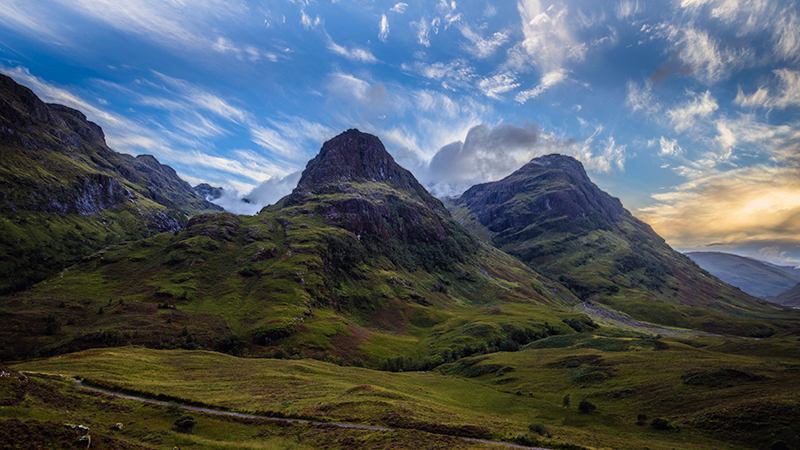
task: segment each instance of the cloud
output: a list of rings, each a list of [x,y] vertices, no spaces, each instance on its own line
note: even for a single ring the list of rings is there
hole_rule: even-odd
[[[238,191],[226,191],[223,197],[212,202],[219,205],[228,211],[237,214],[242,214],[255,215],[265,206],[277,203],[282,198],[290,193],[296,186],[302,173],[301,171],[296,171],[284,176],[274,176],[266,180],[261,183],[247,194],[242,197]],[[241,201],[244,197],[248,202]]]
[[[515,98],[517,102],[524,104],[526,101],[537,98],[550,88],[566,80],[568,72],[563,69],[557,69],[545,74],[538,85],[532,89],[519,92]]]
[[[544,132],[536,125],[517,126],[510,124],[502,124],[492,127],[484,123],[469,129],[464,140],[453,141],[441,147],[427,164],[410,162],[417,168],[414,172],[423,184],[435,195],[440,197],[460,195],[464,191],[475,184],[498,180],[514,172],[535,157],[553,153],[558,153],[574,156],[582,162],[588,170],[599,172],[609,172],[615,170],[623,170],[626,157],[624,145],[617,145],[612,137],[604,141],[595,143],[592,137],[583,141],[563,140],[550,133]],[[402,157],[407,161],[411,159],[405,152]]]
[[[672,245],[679,247],[700,248],[711,243],[735,244],[740,245],[752,241],[780,240],[800,243],[800,172],[797,167],[780,167],[763,165],[754,166],[726,171],[710,170],[668,192],[654,195],[655,205],[640,209],[638,216],[649,224]]]
[[[429,32],[429,28],[427,20],[424,16],[419,21],[413,22],[412,20],[411,24],[412,28],[416,29],[416,34],[418,43],[426,47],[430,47]]]
[[[641,8],[638,0],[622,0],[617,4],[616,11],[616,15],[618,19],[622,20],[635,15],[644,10]]]
[[[554,4],[545,9],[539,0],[520,0],[517,4],[521,16],[524,39],[522,45],[535,65],[545,72],[551,72],[562,68],[566,61],[582,61],[585,57],[588,48],[587,44],[578,40],[570,25],[575,22],[568,16],[568,8],[562,4]]]
[[[676,131],[680,132],[689,130],[694,127],[698,118],[706,118],[716,111],[720,107],[715,99],[711,96],[710,91],[706,91],[703,95],[691,94],[693,99],[682,105],[669,110],[666,113],[672,122]]]
[[[474,68],[464,59],[456,59],[447,63],[441,62],[437,62],[429,64],[417,60],[413,65],[401,64],[401,70],[416,73],[428,79],[444,82],[446,88],[451,89],[455,87],[465,88],[470,86],[473,79],[478,78]]]
[[[227,38],[220,37],[212,44],[212,49],[220,53],[227,54],[232,54],[237,58],[241,60],[247,59],[248,61],[256,62],[264,58],[272,62],[277,62],[279,56],[274,53],[262,51],[253,46],[249,46],[239,47]]]
[[[310,29],[314,29],[322,23],[322,21],[319,15],[312,19],[309,15],[306,14],[304,10],[301,10],[301,23],[305,29],[309,30]]]
[[[464,25],[460,28],[464,37],[468,39],[472,45],[466,46],[466,50],[478,59],[484,59],[493,55],[500,46],[507,42],[509,38],[508,33],[502,32],[496,32],[489,38],[485,38],[471,29],[468,25]]]
[[[328,34],[328,41],[327,48],[333,52],[352,61],[367,63],[375,63],[379,60],[368,50],[357,47],[353,47],[349,48],[336,44]]]
[[[659,156],[679,156],[683,154],[684,150],[678,145],[677,140],[670,140],[662,136],[660,138],[660,149]]]
[[[396,4],[388,11],[393,12],[395,12],[401,14],[403,14],[408,6],[408,4],[403,2],[401,2]]]
[[[635,112],[640,110],[652,114],[660,110],[660,106],[656,100],[652,92],[652,84],[648,80],[641,86],[637,83],[631,80],[629,80],[626,86],[627,88],[626,104]]]
[[[773,72],[776,75],[777,81],[775,88],[777,92],[774,96],[770,95],[770,88],[760,87],[753,93],[747,96],[740,88],[734,102],[740,106],[745,107],[777,108],[784,109],[795,106],[800,106],[800,72],[783,68],[785,69],[778,69]]]
[[[387,17],[384,13],[384,15],[382,15],[381,20],[379,24],[380,31],[379,32],[379,38],[382,42],[386,42],[389,32],[389,26]]]
[[[47,8],[42,8],[34,2],[27,0],[7,0],[0,3],[0,22],[6,26],[32,37],[57,45],[72,45],[62,34],[63,31],[60,18],[52,16],[58,13],[49,11]]]
[[[520,83],[516,82],[516,81],[512,74],[504,72],[495,75],[491,77],[485,78],[479,82],[479,87],[483,94],[494,99],[502,99],[501,94],[513,90],[520,86]]]

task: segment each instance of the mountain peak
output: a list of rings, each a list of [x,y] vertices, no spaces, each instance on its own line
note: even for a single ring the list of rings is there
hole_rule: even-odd
[[[388,182],[397,178],[402,178],[404,174],[399,173],[404,170],[397,165],[378,137],[355,129],[350,129],[324,143],[318,155],[309,162],[298,184],[298,188],[305,188],[313,190],[330,183],[355,182]]]
[[[572,157],[559,154],[551,154],[538,157],[531,160],[527,165],[542,166],[549,168],[562,170],[573,174],[585,181],[590,181],[581,162]]]

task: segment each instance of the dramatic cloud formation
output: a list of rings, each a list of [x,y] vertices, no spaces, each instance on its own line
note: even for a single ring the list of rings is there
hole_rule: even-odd
[[[148,0],[7,0],[0,4],[0,69],[45,99],[79,109],[104,128],[110,147],[130,154],[153,154],[192,183],[206,182],[227,189],[226,208],[252,213],[290,191],[295,175],[329,138],[351,127],[380,136],[389,151],[438,195],[453,195],[475,183],[501,178],[536,156],[558,151],[580,159],[595,182],[656,226],[670,244],[689,249],[724,243],[729,251],[761,255],[761,250],[784,261],[800,260],[792,223],[798,202],[795,186],[800,159],[800,17],[799,1],[679,0],[669,2],[550,0],[518,0],[509,4],[494,2],[303,1],[201,0],[191,2]]]

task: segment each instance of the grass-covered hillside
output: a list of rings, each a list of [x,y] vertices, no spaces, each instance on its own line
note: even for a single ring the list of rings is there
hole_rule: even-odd
[[[342,367],[321,361],[238,358],[204,351],[152,350],[133,347],[89,351],[2,367],[8,372],[25,371],[28,382],[25,386],[13,377],[0,380],[0,414],[3,426],[32,430],[65,422],[86,424],[96,436],[156,448],[330,448],[503,448],[457,440],[442,435],[466,436],[557,449],[754,449],[795,448],[799,445],[797,416],[800,412],[799,358],[795,336],[773,337],[769,343],[747,339],[662,340],[577,334],[540,340],[515,353],[503,352],[462,359],[429,372],[389,373],[354,367]],[[382,426],[396,431],[344,430],[335,426],[286,424],[192,413],[197,421],[190,433],[180,431],[174,423],[183,412],[98,395],[73,386],[76,377],[88,384],[146,397],[277,417],[291,417]],[[108,430],[115,423],[124,423],[122,431]]]
[[[454,217],[477,237],[518,258],[544,275],[560,282],[583,300],[598,302],[646,322],[696,329],[714,333],[766,336],[780,330],[762,319],[786,318],[796,322],[797,313],[786,313],[781,307],[753,297],[727,284],[700,268],[687,257],[673,250],[646,224],[633,217],[620,202],[593,185],[578,161],[562,155],[551,155],[535,159],[505,179],[475,186],[449,204]]]
[[[176,230],[185,225],[188,217],[199,212],[222,210],[199,196],[170,168],[148,155],[133,156],[116,153],[106,145],[102,130],[78,111],[59,105],[45,104],[26,88],[17,84],[10,78],[0,75],[0,203],[0,293],[16,291],[42,280],[107,245],[144,237],[160,232]]]

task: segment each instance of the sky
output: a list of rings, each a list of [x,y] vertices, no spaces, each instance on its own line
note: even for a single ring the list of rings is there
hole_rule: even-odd
[[[379,136],[389,152],[437,197],[456,196],[473,184],[501,179],[537,156],[561,152],[582,161],[591,179],[679,250],[725,251],[781,264],[800,265],[800,8],[796,1],[754,0],[475,1],[259,0],[0,0],[0,71],[33,90],[43,100],[79,109],[104,129],[109,147],[122,153],[153,155],[193,185],[203,182],[226,188],[226,196],[217,201],[232,212],[251,214],[291,192],[308,160],[317,154],[323,142],[352,127]]]

